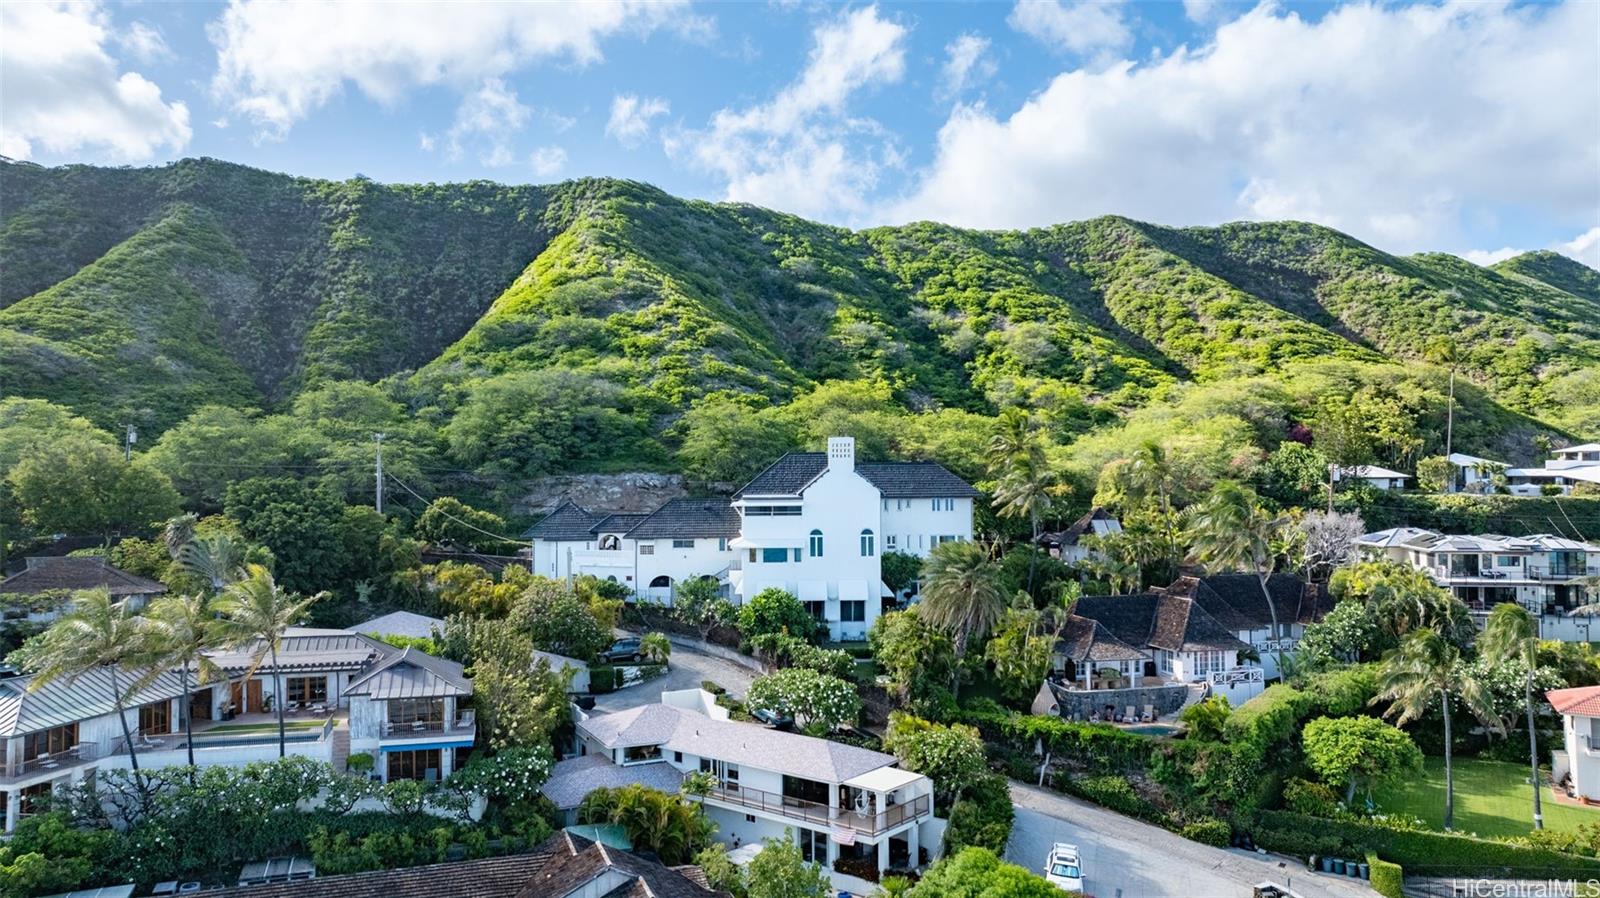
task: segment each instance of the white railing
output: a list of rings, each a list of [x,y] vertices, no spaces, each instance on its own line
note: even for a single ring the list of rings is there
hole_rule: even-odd
[[[1211,671],[1208,678],[1210,685],[1214,687],[1228,687],[1240,684],[1257,683],[1264,683],[1264,672],[1262,668],[1236,668],[1224,671]]]

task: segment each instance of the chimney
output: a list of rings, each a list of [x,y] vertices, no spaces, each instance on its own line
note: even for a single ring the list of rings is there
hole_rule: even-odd
[[[830,437],[828,441],[828,468],[832,471],[852,471],[854,467],[854,438],[847,437]]]

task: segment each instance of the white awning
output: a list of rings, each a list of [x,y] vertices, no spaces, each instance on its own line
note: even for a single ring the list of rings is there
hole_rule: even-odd
[[[803,601],[827,601],[827,586],[826,581],[814,580],[803,580],[798,582],[798,598]]]
[[[840,580],[838,587],[838,593],[840,600],[848,601],[852,600],[863,601],[868,598],[868,585],[866,581],[858,580]]]
[[[870,791],[887,793],[925,778],[922,774],[911,772],[900,768],[885,766],[867,772],[851,779],[844,781],[842,785]]]
[[[748,865],[765,848],[764,843],[758,842],[750,842],[727,852],[727,859],[736,865],[742,867]]]
[[[757,545],[741,536],[729,539],[727,545],[731,548],[741,549],[758,547]]]
[[[880,580],[879,582],[880,592],[880,598],[895,598],[896,596],[895,592],[887,586],[887,584]]]

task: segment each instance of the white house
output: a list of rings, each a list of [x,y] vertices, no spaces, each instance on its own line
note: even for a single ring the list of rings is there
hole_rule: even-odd
[[[1419,528],[1401,527],[1366,534],[1357,541],[1360,551],[1368,558],[1385,559],[1426,571],[1437,585],[1448,589],[1480,617],[1487,614],[1496,603],[1516,601],[1539,617],[1542,638],[1589,642],[1589,626],[1595,624],[1595,636],[1600,639],[1600,620],[1588,616],[1570,617],[1570,611],[1588,603],[1579,578],[1600,574],[1600,546],[1549,534],[1510,537],[1495,535],[1447,535]]]
[[[700,801],[717,827],[717,838],[732,847],[785,836],[798,841],[803,857],[830,870],[873,879],[884,870],[922,867],[923,859],[937,857],[945,824],[933,816],[933,784],[926,776],[899,769],[893,756],[827,740],[729,720],[727,710],[717,705],[712,694],[697,689],[664,692],[661,702],[579,720],[576,727],[583,756],[604,759],[566,762],[542,789],[560,807],[575,807],[590,787],[637,781],[670,788],[688,772],[707,771],[717,783]]]
[[[1545,696],[1556,712],[1563,716],[1564,747],[1552,751],[1552,779],[1560,789],[1564,784],[1569,795],[1591,801],[1600,801],[1600,686],[1589,686],[1548,691]]]
[[[1065,530],[1042,533],[1037,544],[1050,554],[1068,564],[1081,563],[1096,554],[1083,539],[1090,536],[1102,538],[1122,533],[1122,528],[1119,520],[1103,508],[1096,506]]]
[[[377,762],[375,770],[385,782],[395,779],[440,780],[465,764],[476,739],[474,712],[463,707],[473,693],[472,685],[459,664],[408,648],[375,664],[346,687],[344,694],[348,700],[351,751],[371,753]]]
[[[1473,493],[1492,492],[1496,489],[1494,482],[1496,472],[1504,477],[1506,490],[1514,495],[1536,496],[1551,492],[1560,495],[1567,495],[1579,484],[1600,484],[1600,442],[1579,445],[1553,450],[1552,457],[1538,467],[1515,467],[1502,462],[1458,453],[1446,456],[1452,467],[1448,491]]]
[[[924,556],[941,542],[972,539],[974,488],[941,466],[930,462],[856,462],[852,437],[834,437],[826,453],[789,453],[752,479],[730,499],[674,499],[646,515],[593,513],[567,501],[529,530],[534,572],[554,578],[588,574],[623,584],[640,597],[669,603],[677,585],[695,578],[713,578],[733,603],[740,603],[769,587],[781,588],[802,599],[835,639],[862,639],[881,610],[882,599],[892,596],[881,580],[881,555],[889,550]]]
[[[1189,599],[1254,651],[1267,680],[1279,677],[1277,655],[1294,651],[1308,626],[1320,620],[1334,605],[1332,598],[1322,587],[1291,574],[1277,573],[1267,579],[1267,593],[1271,595],[1272,606],[1270,610],[1257,578],[1254,574],[1226,573],[1201,577],[1183,576],[1160,592]],[[1277,620],[1275,631],[1273,620],[1274,612]]]
[[[23,596],[42,602],[49,596],[64,596],[80,590],[105,589],[115,600],[127,602],[130,608],[139,609],[156,597],[168,591],[165,585],[112,566],[104,557],[38,556],[26,558],[26,569],[0,580],[0,595]],[[18,609],[8,610],[8,616],[23,616],[38,623],[52,621],[67,610],[64,602],[57,602],[54,607],[39,606],[39,610],[28,612]]]
[[[1356,481],[1363,482],[1378,490],[1404,490],[1406,481],[1412,477],[1402,472],[1375,465],[1342,466],[1332,465],[1329,470],[1335,484]]]

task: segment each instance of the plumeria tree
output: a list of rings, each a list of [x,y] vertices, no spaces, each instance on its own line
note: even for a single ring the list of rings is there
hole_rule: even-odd
[[[808,731],[826,733],[856,719],[861,709],[861,700],[855,686],[841,679],[806,668],[787,668],[756,679],[748,691],[746,704],[753,708],[768,709],[794,717],[797,723]]]

